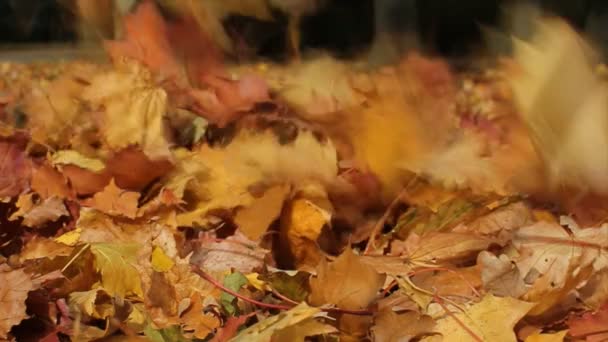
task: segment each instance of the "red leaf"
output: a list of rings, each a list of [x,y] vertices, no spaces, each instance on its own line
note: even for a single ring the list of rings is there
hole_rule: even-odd
[[[586,337],[589,340],[594,340],[593,335],[608,333],[608,302],[595,312],[588,312],[579,317],[572,317],[568,319],[567,324],[569,327],[569,335],[573,337],[582,338]]]

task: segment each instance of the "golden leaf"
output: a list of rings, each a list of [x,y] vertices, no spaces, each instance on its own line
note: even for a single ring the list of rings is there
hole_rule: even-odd
[[[136,244],[123,244],[101,243],[91,244],[91,251],[95,257],[97,270],[101,273],[103,287],[110,295],[125,298],[131,294],[143,299],[143,293],[139,274],[133,265],[135,261],[136,254],[140,247]]]

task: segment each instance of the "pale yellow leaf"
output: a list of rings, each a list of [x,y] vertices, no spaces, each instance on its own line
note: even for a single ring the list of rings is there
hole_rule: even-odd
[[[173,267],[175,263],[164,251],[161,247],[155,246],[152,252],[151,259],[151,264],[154,270],[158,272],[166,272]]]
[[[105,169],[105,164],[102,160],[88,157],[83,155],[79,152],[74,150],[62,150],[54,153],[49,159],[53,165],[74,165],[87,170],[95,172],[100,172]]]
[[[234,338],[229,341],[234,342],[265,342],[270,341],[272,337],[276,332],[294,325],[313,317],[321,312],[321,309],[310,307],[304,302],[291,309],[269,317],[242,331]]]
[[[491,295],[486,295],[481,301],[467,308],[465,312],[455,312],[451,315],[446,315],[436,321],[437,323],[435,332],[442,334],[445,341],[456,341],[463,342],[472,341],[477,342],[480,338],[482,341],[503,342],[516,342],[517,340],[513,330],[516,323],[523,318],[526,314],[535,304],[514,299],[508,297],[502,298]],[[460,325],[463,324],[471,331],[468,331]]]
[[[128,244],[96,243],[91,245],[91,251],[95,257],[97,270],[101,273],[101,282],[103,287],[110,295],[125,298],[128,296],[133,295],[143,299],[143,293],[139,274],[134,266],[136,254],[140,247],[136,244]]]

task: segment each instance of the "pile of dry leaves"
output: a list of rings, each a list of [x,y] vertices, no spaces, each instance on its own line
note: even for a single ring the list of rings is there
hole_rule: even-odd
[[[542,156],[517,112],[509,75],[518,73],[514,64],[475,74],[455,75],[444,62],[410,54],[398,65],[372,71],[327,57],[291,66],[263,65],[228,67],[194,21],[166,22],[148,1],[126,18],[126,39],[107,43],[111,66],[77,62],[55,65],[1,65],[0,186],[0,339],[23,341],[191,341],[339,341],[608,341],[608,209],[598,192],[575,197],[554,189]]]

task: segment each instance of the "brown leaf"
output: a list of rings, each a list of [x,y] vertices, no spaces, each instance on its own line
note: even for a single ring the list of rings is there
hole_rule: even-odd
[[[71,198],[74,196],[73,190],[69,186],[65,177],[56,169],[46,163],[36,167],[35,167],[32,174],[31,185],[32,190],[40,195],[44,199],[55,196],[62,199]]]
[[[14,220],[18,218],[22,218],[22,224],[28,227],[37,228],[48,222],[54,222],[63,216],[69,216],[69,214],[64,203],[63,199],[55,197],[50,197],[38,202],[34,202],[33,193],[21,195],[17,201],[16,205],[18,210],[10,216],[9,220]]]
[[[457,260],[469,257],[474,255],[478,252],[486,249],[494,242],[490,239],[470,234],[448,233],[431,233],[422,236],[415,246],[411,248],[407,254],[412,260],[427,262],[431,261],[436,262],[442,262],[450,260]]]
[[[213,241],[205,242],[196,251],[192,257],[191,262],[206,270],[221,272],[230,269],[243,273],[249,273],[255,270],[263,267],[265,257],[269,251],[261,248],[254,242],[248,239],[240,233],[238,233],[222,241],[218,242]]]
[[[435,323],[431,316],[422,315],[416,312],[409,312],[402,314],[398,314],[388,309],[382,311],[377,314],[374,320],[375,325],[371,329],[374,337],[374,341],[381,342],[393,342],[408,341],[415,338],[418,338],[424,335],[432,334]]]
[[[186,331],[185,337],[189,338],[204,339],[211,333],[220,326],[220,321],[216,316],[210,313],[205,313],[202,300],[200,294],[194,294],[191,298],[191,305],[181,316],[181,320],[183,325],[183,329]]]
[[[337,258],[334,262],[328,263],[323,259],[317,268],[317,276],[310,279],[311,294],[309,299],[313,305],[333,304],[341,308],[354,310],[367,308],[378,296],[378,292],[384,283],[385,276],[379,274],[370,266],[362,262],[359,256],[355,255],[352,250],[348,249]]]
[[[277,219],[280,214],[285,200],[290,191],[289,186],[281,185],[268,189],[262,196],[258,198],[249,206],[238,211],[234,219],[241,232],[251,240],[258,241],[268,229],[271,223]]]
[[[486,251],[482,251],[478,256],[478,262],[482,269],[481,274],[481,279],[485,290],[497,296],[507,296],[515,298],[521,297],[527,291],[524,281],[523,276],[520,272],[518,267],[514,265],[510,259],[504,254],[498,257]]]
[[[27,186],[29,182],[31,173],[31,165],[20,146],[16,143],[4,140],[5,141],[0,141],[0,157],[2,161],[2,165],[0,167],[0,198],[13,197],[19,195]]]
[[[134,191],[140,191],[151,182],[156,179],[161,177],[169,172],[173,166],[170,161],[161,159],[157,160],[151,160],[140,150],[132,148],[128,148],[113,155],[110,159],[106,161],[107,170],[115,180],[117,186],[123,189]]]
[[[27,317],[25,301],[29,291],[33,289],[33,283],[29,276],[21,269],[5,272],[0,272],[0,300],[0,305],[2,309],[0,312],[0,337],[5,338],[12,327],[20,322]]]
[[[35,236],[23,248],[19,256],[22,261],[35,259],[46,258],[53,259],[59,256],[68,256],[72,253],[73,247],[62,244],[53,240],[37,236]]]
[[[112,179],[102,192],[97,192],[92,198],[82,201],[83,205],[94,208],[109,215],[122,216],[129,218],[134,218],[137,216],[138,206],[138,201],[140,197],[140,193],[127,191],[117,187],[113,179]]]

